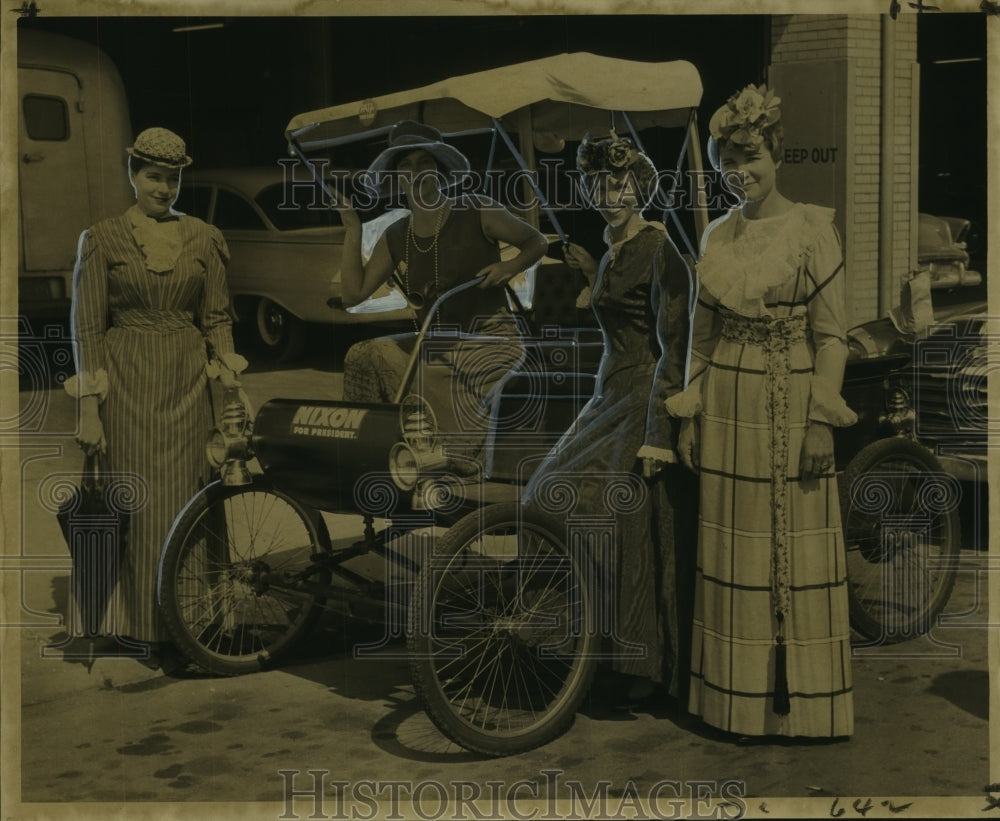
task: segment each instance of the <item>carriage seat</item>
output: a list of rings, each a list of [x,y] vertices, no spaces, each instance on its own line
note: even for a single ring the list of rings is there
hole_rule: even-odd
[[[521,366],[508,373],[495,388],[490,398],[490,423],[487,435],[484,466],[487,478],[498,480],[519,480],[518,467],[524,457],[543,457],[570,426],[593,394],[595,376],[604,350],[602,333],[590,308],[577,308],[577,298],[586,285],[584,276],[561,261],[546,261],[536,269],[532,285],[530,306],[526,305],[524,318],[527,332],[524,339],[525,356]]]

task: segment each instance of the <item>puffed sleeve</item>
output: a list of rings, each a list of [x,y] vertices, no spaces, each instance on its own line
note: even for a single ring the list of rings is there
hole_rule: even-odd
[[[717,301],[709,292],[701,287],[695,274],[690,303],[691,319],[685,386],[684,390],[668,398],[666,402],[667,411],[672,417],[689,418],[699,415],[704,407],[703,396],[703,382],[721,331],[721,321]],[[701,240],[700,254],[704,255],[711,231],[722,220],[716,220],[704,233]]]
[[[229,259],[229,250],[221,233],[215,226],[206,226],[211,244],[209,251],[206,255],[206,269],[205,284],[201,309],[200,325],[202,332],[210,344],[214,356],[223,361],[234,352],[232,337],[232,318],[230,312],[230,301],[226,278],[226,269]]]
[[[108,391],[106,332],[109,324],[108,293],[108,270],[106,258],[99,242],[92,229],[87,229],[80,236],[74,274],[71,313],[71,331],[75,342],[76,374],[65,381],[64,388],[71,395],[77,398],[94,394],[102,402]]]
[[[694,284],[691,272],[669,237],[664,237],[653,259],[653,273],[651,285],[651,302],[654,313],[661,353],[654,376],[647,414],[645,441],[639,452],[640,457],[648,456],[667,461],[675,461],[673,427],[665,404],[669,397],[679,394],[684,389],[690,326],[690,301]]]
[[[810,387],[809,419],[839,427],[854,424],[857,420],[856,414],[848,407],[840,394],[843,376],[843,368],[847,355],[847,329],[846,278],[839,236],[832,222],[822,230],[816,240],[806,264],[806,272],[811,292],[807,298],[808,317],[816,354],[816,364]]]

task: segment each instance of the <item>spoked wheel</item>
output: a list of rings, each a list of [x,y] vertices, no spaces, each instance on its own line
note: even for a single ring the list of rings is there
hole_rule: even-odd
[[[158,586],[161,611],[176,645],[198,666],[214,674],[233,675],[256,671],[273,664],[310,630],[323,610],[323,586],[330,584],[330,570],[314,563],[313,555],[329,551],[329,539],[320,518],[283,493],[263,486],[227,487],[216,481],[192,499],[173,526],[161,558]]]
[[[893,438],[876,441],[860,451],[848,465],[839,481],[846,551],[851,625],[864,637],[876,643],[892,643],[915,638],[928,632],[945,606],[955,583],[960,545],[959,507],[961,485],[944,471],[936,457],[928,449],[908,439]]]
[[[408,640],[414,685],[431,719],[446,736],[466,749],[493,755],[515,754],[545,744],[567,731],[590,685],[595,669],[596,631],[592,629],[591,594],[583,558],[569,554],[563,541],[564,524],[514,503],[499,503],[474,511],[458,521],[437,543],[433,557],[423,561],[410,601]]]

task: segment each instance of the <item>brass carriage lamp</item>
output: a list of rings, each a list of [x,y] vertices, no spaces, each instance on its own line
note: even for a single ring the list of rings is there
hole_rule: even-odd
[[[390,474],[397,487],[405,492],[413,491],[424,473],[442,470],[447,464],[447,458],[437,440],[438,427],[434,412],[424,398],[411,394],[401,404],[399,417],[401,440],[391,448],[389,459]]]
[[[241,391],[237,386],[224,389],[222,402],[223,408],[219,426],[212,432],[206,447],[208,460],[213,467],[220,470],[223,485],[239,486],[251,484],[251,475],[247,465],[247,460],[250,456],[250,435],[251,419]]]

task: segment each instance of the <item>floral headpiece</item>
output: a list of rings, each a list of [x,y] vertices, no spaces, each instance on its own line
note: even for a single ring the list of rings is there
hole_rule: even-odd
[[[576,160],[578,169],[585,174],[592,175],[601,171],[616,173],[628,169],[641,155],[630,138],[617,136],[612,129],[609,138],[592,143],[588,132],[578,147]]]
[[[781,116],[780,105],[781,100],[763,84],[759,87],[749,83],[742,91],[733,95],[713,115],[709,124],[709,130],[712,137],[750,149],[757,149],[765,141],[764,130],[778,122]]]

